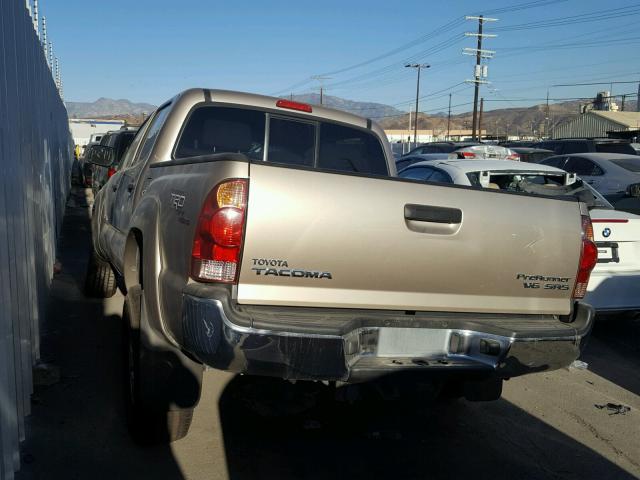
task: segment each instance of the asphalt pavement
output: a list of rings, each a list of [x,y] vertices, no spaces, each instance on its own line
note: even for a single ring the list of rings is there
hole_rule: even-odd
[[[121,318],[122,295],[103,301],[83,297],[82,290],[90,240],[89,209],[84,190],[75,188],[67,206],[60,257],[61,272],[55,275],[49,313],[42,327],[42,356],[26,440],[22,447],[22,468],[18,480],[53,479],[259,479],[394,478],[448,479],[464,477],[482,479],[640,479],[640,320],[615,316],[597,324],[583,360],[588,366],[526,376],[506,381],[502,399],[495,402],[440,401],[400,398],[383,401],[357,400],[353,404],[323,397],[313,409],[301,412],[288,402],[287,393],[276,385],[210,370],[205,373],[203,394],[188,436],[170,446],[147,448],[134,445],[127,432],[123,415]],[[269,416],[259,415],[259,399],[276,396],[280,409]]]

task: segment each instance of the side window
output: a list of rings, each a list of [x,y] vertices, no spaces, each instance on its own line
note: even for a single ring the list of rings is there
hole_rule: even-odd
[[[406,178],[411,179],[420,180],[424,181],[429,180],[434,171],[431,167],[415,167],[406,170],[400,175],[402,178]]]
[[[566,170],[571,173],[575,173],[580,176],[585,176],[602,175],[603,173],[601,168],[591,161],[584,158],[578,157],[570,157],[567,162],[565,169]]]
[[[453,183],[453,182],[451,178],[447,173],[443,171],[438,169],[434,169],[432,175],[428,178],[429,182],[451,183]]]
[[[132,166],[141,162],[146,162],[157,139],[159,133],[167,117],[170,110],[169,105],[166,105],[157,112],[145,134],[145,138],[141,148],[140,152],[133,161]]]
[[[127,150],[123,159],[122,160],[121,165],[125,168],[129,167],[132,164],[134,156],[145,135],[144,135],[149,123],[151,117],[148,117],[138,130],[130,146]]]
[[[380,142],[375,136],[368,132],[335,124],[323,123],[320,128],[320,136],[319,155],[317,167],[323,169],[379,175],[387,175],[388,171],[386,159]]]
[[[270,121],[269,130],[269,141],[267,161],[274,163],[305,166],[313,167],[314,162],[316,126],[312,123],[271,117]]]

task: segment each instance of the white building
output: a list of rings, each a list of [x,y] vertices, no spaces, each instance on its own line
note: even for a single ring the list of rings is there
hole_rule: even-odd
[[[125,120],[95,119],[69,119],[69,127],[75,144],[86,145],[89,141],[92,134],[103,133],[114,130],[118,130],[125,125]]]

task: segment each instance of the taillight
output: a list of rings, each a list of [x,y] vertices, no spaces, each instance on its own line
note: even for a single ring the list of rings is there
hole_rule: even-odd
[[[109,167],[107,173],[107,178],[111,178],[116,172],[117,170],[115,168],[111,167]]]
[[[291,100],[287,100],[281,99],[276,102],[276,106],[280,108],[284,108],[288,109],[301,111],[309,113],[312,113],[313,110],[311,105],[299,102],[296,102]]]
[[[460,158],[469,159],[471,159],[476,158],[476,154],[472,152],[464,151],[460,152],[458,152],[460,156]]]
[[[217,185],[208,195],[202,208],[194,236],[192,251],[191,272],[191,277],[198,281],[233,283],[237,281],[238,264],[240,259],[246,214],[248,187],[248,181],[244,179],[234,179],[225,181]]]
[[[589,216],[582,216],[582,241],[581,252],[578,271],[575,285],[573,293],[573,298],[580,299],[585,296],[591,272],[597,263],[597,247],[594,242],[593,227]]]
[[[519,154],[514,152],[513,152],[506,157],[507,160],[517,161],[521,161],[521,158]]]

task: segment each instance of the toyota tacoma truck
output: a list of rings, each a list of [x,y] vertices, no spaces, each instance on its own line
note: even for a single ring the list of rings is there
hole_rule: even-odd
[[[199,396],[204,367],[251,375],[276,377],[293,381],[320,381],[335,387],[409,374],[445,379],[471,400],[499,399],[504,378],[566,367],[579,356],[592,327],[593,310],[581,301],[597,255],[587,208],[581,201],[397,178],[393,157],[383,130],[371,120],[340,111],[278,98],[219,90],[190,89],[160,106],[139,130],[118,171],[96,196],[92,218],[93,250],[85,286],[88,295],[108,297],[119,287],[126,296],[124,310],[129,421],[134,433],[147,441],[171,441],[186,435]]]

